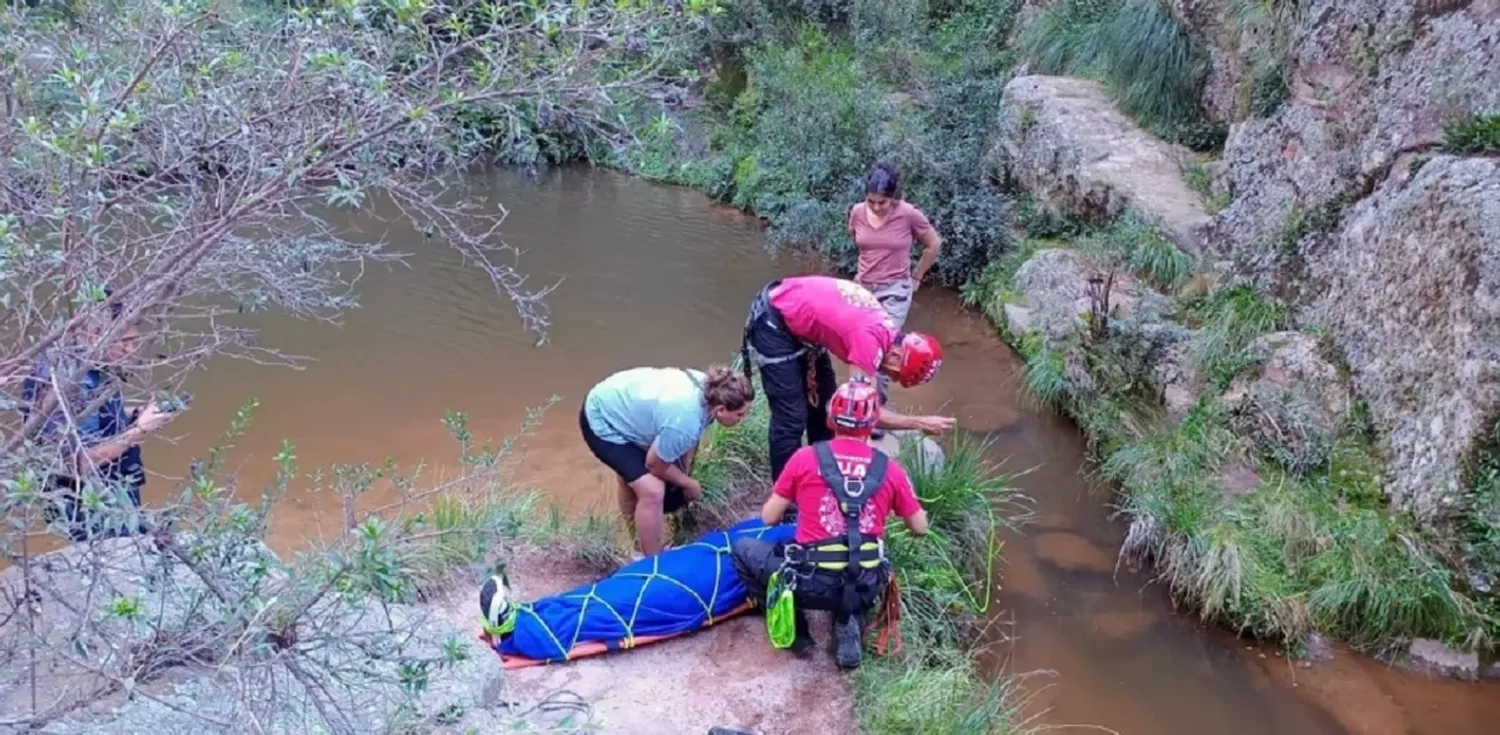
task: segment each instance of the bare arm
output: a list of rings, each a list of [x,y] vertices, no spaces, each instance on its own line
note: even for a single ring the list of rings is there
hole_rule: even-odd
[[[789,500],[779,495],[773,493],[764,505],[762,509],[761,520],[767,525],[775,525],[781,523],[790,504]]]
[[[650,473],[666,482],[677,485],[687,491],[696,490],[701,492],[701,488],[697,482],[673,462],[664,461],[657,453],[654,443],[647,452],[645,465]]]
[[[891,409],[888,403],[882,407],[881,412],[876,424],[878,428],[890,430],[918,430],[928,434],[944,434],[955,426],[956,420],[950,417],[936,416],[908,416]]]
[[[941,239],[935,228],[929,227],[920,234],[918,239],[922,242],[924,248],[917,264],[913,270],[912,277],[915,282],[920,283],[925,277],[935,262],[941,250]]]
[[[925,509],[920,509],[914,515],[903,517],[902,521],[913,534],[918,535],[925,535],[929,528],[928,518]]]
[[[96,466],[111,462],[119,458],[132,446],[138,444],[145,439],[147,433],[135,425],[125,431],[105,441],[88,448],[79,454],[81,462]]]

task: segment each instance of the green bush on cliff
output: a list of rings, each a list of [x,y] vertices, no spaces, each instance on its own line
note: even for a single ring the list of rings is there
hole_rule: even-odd
[[[1215,388],[1222,389],[1250,362],[1245,350],[1256,337],[1285,328],[1289,320],[1287,308],[1279,302],[1266,298],[1249,285],[1237,285],[1187,299],[1177,314],[1187,325],[1200,328],[1200,332],[1193,344],[1193,353],[1205,379]]]
[[[1198,150],[1215,150],[1222,147],[1225,130],[1204,120],[1197,100],[1207,69],[1207,59],[1161,0],[1061,0],[1048,6],[1040,18],[1021,33],[1020,48],[1037,73],[1090,77],[1099,80],[1127,115],[1162,137]]]

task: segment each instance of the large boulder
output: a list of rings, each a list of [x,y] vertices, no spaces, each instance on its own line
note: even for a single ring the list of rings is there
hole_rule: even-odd
[[[1052,343],[1064,341],[1085,325],[1092,306],[1088,282],[1090,278],[1104,273],[1102,264],[1089,254],[1079,250],[1058,248],[1040,250],[1019,268],[1010,286],[1021,298],[1020,303],[1008,305],[1007,316],[1011,333],[1018,337],[1032,331],[1039,331]],[[1147,325],[1148,329],[1162,323],[1172,306],[1167,299],[1124,271],[1118,270],[1110,296],[1112,319]]]
[[[1180,247],[1193,254],[1200,250],[1201,230],[1209,220],[1200,197],[1184,182],[1183,169],[1188,153],[1151,135],[1119,112],[1097,84],[1088,80],[1045,76],[1021,76],[1008,83],[1002,97],[1001,132],[995,155],[1006,176],[1037,197],[1095,221],[1109,221],[1132,209],[1160,223],[1165,233]]]
[[[1391,501],[1428,519],[1443,515],[1456,502],[1466,457],[1500,412],[1500,163],[1493,159],[1444,157],[1429,160],[1407,184],[1392,182],[1352,208],[1339,232],[1305,254],[1317,296],[1303,311],[1303,320],[1324,324],[1344,351],[1357,392],[1368,400],[1389,465]]]

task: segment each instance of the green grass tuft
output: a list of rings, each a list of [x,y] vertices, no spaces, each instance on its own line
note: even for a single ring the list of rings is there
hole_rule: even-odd
[[[1222,388],[1250,363],[1245,349],[1257,336],[1285,329],[1289,322],[1289,312],[1284,304],[1261,295],[1251,285],[1238,285],[1220,290],[1185,305],[1178,315],[1188,323],[1200,327],[1200,333],[1195,342],[1195,356],[1204,375],[1214,386]]]
[[[1025,358],[1024,379],[1028,391],[1044,404],[1056,408],[1064,408],[1068,398],[1069,385],[1064,354],[1046,346],[1044,337],[1039,332],[1031,332],[1021,338],[1020,351]]]
[[[1194,267],[1193,259],[1162,234],[1159,226],[1134,213],[1126,213],[1106,227],[1083,238],[1079,243],[1083,249],[1109,254],[1119,258],[1121,264],[1157,288],[1170,293],[1176,290],[1192,274]]]
[[[1443,148],[1446,152],[1465,155],[1500,154],[1500,113],[1474,115],[1462,121],[1447,126],[1444,131]]]
[[[1231,432],[1223,414],[1206,400],[1190,417],[1173,430],[1130,444],[1105,460],[1103,473],[1121,482],[1126,514],[1148,520],[1155,533],[1149,552],[1177,598],[1197,607],[1203,617],[1261,637],[1299,644],[1316,629],[1364,649],[1377,649],[1410,636],[1464,638],[1483,625],[1475,606],[1408,519],[1371,506],[1371,490],[1378,492],[1379,481],[1370,471],[1378,463],[1365,446],[1353,442],[1341,447],[1341,457],[1310,477],[1292,477],[1252,458],[1245,441]],[[1225,494],[1220,477],[1232,463],[1241,463],[1261,475],[1261,484],[1243,495]]]
[[[1238,432],[1218,393],[1251,362],[1248,346],[1256,337],[1288,327],[1287,309],[1244,285],[1180,301],[1177,317],[1198,328],[1194,352],[1209,386],[1195,408],[1179,423],[1166,420],[1146,386],[1151,354],[1131,346],[1141,339],[1071,340],[1049,345],[1034,333],[1017,345],[1027,362],[1027,386],[1039,397],[1067,410],[1087,433],[1102,475],[1120,485],[1120,512],[1133,521],[1124,554],[1151,563],[1176,598],[1209,621],[1297,648],[1316,630],[1365,650],[1381,650],[1414,637],[1436,638],[1472,646],[1493,641],[1499,608],[1492,593],[1477,591],[1445,562],[1445,546],[1420,532],[1414,520],[1384,505],[1382,469],[1367,421],[1353,415],[1323,459],[1293,474]],[[1480,451],[1472,476],[1474,513],[1470,513],[1470,571],[1500,569],[1500,451]],[[1063,365],[1072,365],[1084,375],[1065,375]]]
[[[885,659],[872,654],[856,675],[856,708],[865,732],[916,733],[1008,732],[1018,705],[1018,692],[1010,678],[987,679],[974,663],[973,648],[978,642],[978,625],[992,610],[996,568],[1002,552],[999,530],[1016,529],[1030,520],[1029,500],[1010,486],[1009,477],[984,458],[992,445],[958,431],[945,445],[945,459],[939,466],[928,465],[915,442],[903,448],[901,460],[928,515],[931,529],[925,537],[912,536],[897,522],[887,527],[886,542],[902,595],[903,615],[900,625],[904,651]]]
[[[1484,633],[1485,642],[1493,645],[1500,637],[1500,418],[1491,422],[1491,431],[1475,450],[1469,464],[1464,506],[1459,526],[1462,535],[1461,548],[1462,561],[1468,581],[1490,621]]]

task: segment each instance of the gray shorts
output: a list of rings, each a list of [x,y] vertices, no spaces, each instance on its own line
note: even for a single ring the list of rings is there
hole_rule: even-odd
[[[908,278],[903,281],[881,284],[861,284],[875,296],[887,313],[897,330],[903,330],[911,307],[916,286],[915,280]],[[882,372],[878,375],[877,385],[882,404],[888,400],[890,380],[889,376]]]

